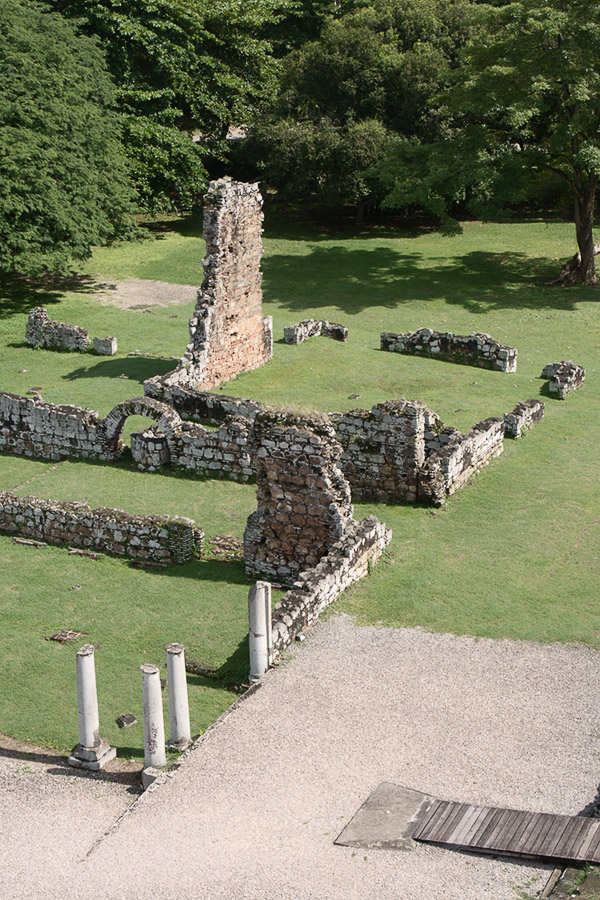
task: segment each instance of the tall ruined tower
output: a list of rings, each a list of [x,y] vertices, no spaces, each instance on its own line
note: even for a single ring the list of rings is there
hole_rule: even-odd
[[[190,342],[177,368],[162,379],[164,385],[181,385],[207,390],[233,378],[240,373],[259,367],[268,361],[272,354],[272,317],[263,317],[260,262],[262,254],[262,198],[257,185],[235,182],[226,177],[211,183],[205,199],[204,214],[204,235],[206,242],[206,255],[203,261],[204,279],[198,294],[194,315],[190,321]]]

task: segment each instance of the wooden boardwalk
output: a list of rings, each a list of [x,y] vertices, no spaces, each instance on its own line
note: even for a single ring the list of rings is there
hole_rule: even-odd
[[[441,844],[471,851],[534,858],[600,863],[600,819],[530,812],[437,800],[417,827],[412,836],[414,840]]]

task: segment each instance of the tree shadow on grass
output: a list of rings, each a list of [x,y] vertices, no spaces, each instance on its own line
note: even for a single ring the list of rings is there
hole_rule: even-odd
[[[594,288],[582,286],[563,289],[547,284],[557,273],[557,263],[544,257],[534,258],[517,251],[492,252],[476,251],[454,258],[427,258],[420,252],[399,253],[386,246],[364,249],[313,246],[309,255],[275,255],[263,259],[266,299],[271,298],[284,308],[305,315],[322,307],[333,307],[348,315],[355,315],[370,307],[396,308],[409,302],[442,300],[450,304],[462,306],[475,315],[501,309],[539,309],[574,310],[579,302],[599,299]]]
[[[23,276],[0,276],[0,318],[7,318],[14,315],[26,314],[33,308],[37,306],[47,307],[60,302],[65,292],[92,293],[117,289],[115,284],[98,282],[90,276],[85,274],[77,274],[66,276],[53,274],[34,278],[30,278]]]
[[[98,357],[90,355],[83,358],[90,362],[62,376],[62,380],[69,381],[88,378],[118,378],[123,375],[134,383],[142,384],[146,380],[152,377],[166,374],[174,369],[177,365],[177,360],[140,357],[120,357],[106,359],[100,362],[94,362]]]

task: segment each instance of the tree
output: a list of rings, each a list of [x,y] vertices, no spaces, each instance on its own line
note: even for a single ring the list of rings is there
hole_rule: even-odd
[[[264,33],[289,9],[292,0],[170,0],[48,0],[63,15],[74,18],[84,33],[97,36],[106,52],[109,68],[118,88],[117,100],[128,121],[124,145],[130,160],[133,177],[145,207],[152,210],[189,208],[201,198],[209,178],[204,163],[207,153],[222,157],[228,125],[246,122],[264,99],[275,91],[278,66]]]
[[[470,34],[474,17],[470,0],[375,0],[368,2],[343,3],[337,14],[326,18],[319,39],[306,43],[284,59],[279,90],[253,127],[243,155],[254,157],[260,174],[287,197],[311,196],[323,203],[356,202],[359,221],[366,204],[379,202],[385,193],[375,168],[400,135],[430,137],[438,135],[437,114],[427,108],[427,101],[445,82],[447,73]]]
[[[71,260],[85,260],[93,247],[125,233],[129,227],[132,195],[125,162],[119,143],[121,120],[113,107],[113,89],[101,52],[94,41],[77,35],[72,25],[42,5],[21,0],[0,0],[0,270],[6,273],[38,274],[44,271],[66,271]]]
[[[486,28],[465,55],[455,74],[455,84],[443,99],[448,112],[448,138],[425,146],[404,145],[386,167],[393,184],[387,202],[396,206],[415,201],[448,219],[453,201],[464,200],[476,213],[518,198],[532,172],[548,170],[568,184],[574,203],[574,220],[578,253],[570,268],[568,280],[589,284],[596,283],[593,230],[595,198],[600,168],[600,2],[596,0],[519,0],[507,6],[484,10]]]

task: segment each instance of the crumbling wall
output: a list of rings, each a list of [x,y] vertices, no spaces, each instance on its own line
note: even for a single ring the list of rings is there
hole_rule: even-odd
[[[335,438],[335,432],[325,419],[263,411],[256,416],[250,435],[250,450],[255,459],[257,484],[257,509],[248,519],[244,537],[244,560],[247,574],[270,578],[285,584],[292,583],[300,571],[315,566],[354,525],[350,488],[337,464],[343,450]]]
[[[567,360],[559,363],[552,363],[545,366],[540,377],[549,379],[548,389],[550,394],[556,396],[560,399],[565,399],[568,394],[580,388],[584,382],[585,378],[585,369],[581,366],[574,363],[571,361]]]
[[[442,505],[448,496],[463,486],[474,473],[503,451],[504,423],[500,418],[489,418],[477,424],[465,437],[458,432],[446,445],[431,454],[419,474],[418,499],[438,505]]]
[[[183,564],[202,553],[204,533],[191,519],[163,516],[134,516],[117,509],[103,508],[91,509],[84,503],[62,503],[30,497],[18,497],[9,492],[0,492],[0,530],[25,537],[55,544],[64,544],[74,548],[83,548],[118,556],[167,564]]]
[[[510,413],[504,413],[505,434],[510,437],[515,438],[520,438],[524,430],[528,430],[540,422],[544,415],[545,405],[543,401],[534,399],[530,399],[523,402],[519,402]]]
[[[106,453],[104,438],[99,428],[100,420],[96,412],[84,410],[74,406],[46,403],[39,399],[19,396],[0,391],[0,451],[34,458],[38,457],[55,460],[71,458],[105,459],[114,457]]]
[[[382,350],[411,355],[419,355],[443,359],[462,364],[498,370],[509,373],[517,372],[517,350],[499,343],[486,333],[473,333],[467,336],[436,332],[428,328],[421,328],[414,332],[398,334],[392,333],[380,333],[380,346]]]
[[[204,206],[204,234],[206,242],[206,255],[203,261],[204,279],[200,289],[194,314],[190,322],[190,341],[177,369],[162,379],[165,385],[201,385],[205,389],[209,389],[245,371],[259,367],[268,361],[272,354],[272,318],[263,316],[260,262],[262,254],[262,199],[257,184],[245,184],[225,178],[210,183]]]
[[[47,349],[76,351],[85,352],[90,348],[91,342],[87,330],[78,326],[61,323],[48,317],[46,308],[36,307],[30,311],[26,328],[26,342],[32,346],[37,346]]]
[[[368,574],[370,566],[377,562],[392,536],[392,531],[372,515],[358,522],[314,567],[300,573],[294,585],[275,606],[272,615],[273,649],[280,651],[290,643],[296,635],[316,620],[323,609],[333,602],[350,585]]]
[[[399,399],[377,404],[369,411],[358,409],[330,415],[330,419],[343,450],[339,465],[351,486],[353,500],[375,499],[390,502],[406,501],[414,502],[417,496],[418,474],[425,462],[428,451],[427,444],[436,438],[443,425],[438,417],[422,403]]]
[[[263,407],[262,403],[245,398],[237,398],[200,390],[191,386],[179,384],[166,384],[160,376],[144,381],[144,395],[163,402],[172,407],[185,419],[207,422],[213,424],[219,424],[230,416],[242,416],[253,419]]]
[[[284,343],[296,345],[304,342],[307,338],[320,335],[326,337],[342,342],[347,342],[348,338],[348,328],[338,323],[331,323],[327,320],[322,320],[306,319],[297,324],[290,326],[284,328]]]

